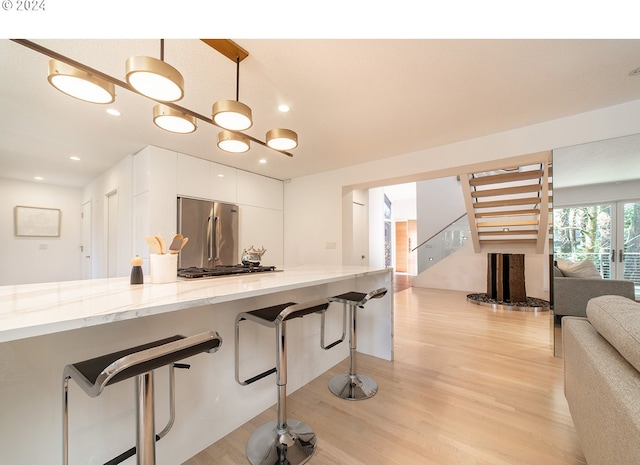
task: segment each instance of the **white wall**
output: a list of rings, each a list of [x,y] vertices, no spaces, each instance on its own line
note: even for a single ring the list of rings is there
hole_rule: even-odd
[[[461,184],[454,175],[442,178],[423,181],[416,183],[416,201],[418,214],[417,219],[417,245],[421,244],[466,213],[466,209]],[[429,256],[434,255],[439,257],[444,256],[444,249],[436,252],[431,248],[427,249],[424,245],[417,250],[418,271],[427,269],[430,263],[428,262]],[[445,246],[441,241],[431,245],[441,249]]]
[[[91,201],[92,209],[92,269],[91,278],[98,278],[107,277],[106,238],[106,213],[107,194],[118,191],[118,210],[117,223],[118,227],[116,261],[116,276],[129,276],[131,269],[130,260],[132,256],[132,249],[133,187],[132,170],[133,156],[127,155],[118,164],[108,170],[85,187],[83,192],[82,203]],[[78,225],[78,233],[80,233],[80,225]]]
[[[487,292],[487,252],[479,253],[474,253],[472,241],[467,241],[463,247],[446,258],[430,267],[419,275],[413,278],[412,285],[418,287],[459,290],[467,292],[482,293]],[[527,296],[545,299],[549,299],[549,283],[547,271],[549,258],[547,253],[539,254],[526,253],[518,250],[518,246],[510,246],[510,253],[525,253],[525,283]]]
[[[392,200],[392,217],[393,221],[398,221],[415,220],[417,216],[417,198],[415,195],[414,198],[410,199],[405,198],[396,200]]]
[[[385,263],[384,256],[385,239],[384,230],[384,224],[385,220],[384,213],[384,188],[373,188],[369,190],[369,223],[368,227],[369,231],[369,266],[384,268]],[[396,205],[392,203],[392,212]],[[392,255],[394,250],[392,246]],[[392,234],[394,233],[392,226]]]
[[[0,285],[4,285],[73,280],[80,279],[81,275],[80,265],[81,228],[82,194],[80,189],[56,186],[35,182],[27,182],[4,178],[0,178],[0,254]],[[14,209],[17,205],[61,209],[61,222],[60,237],[18,237],[14,235]]]
[[[640,199],[640,179],[630,181],[611,183],[605,183],[587,186],[579,186],[553,190],[554,206],[556,208],[567,206],[573,206],[611,202],[615,202],[621,200],[636,200]]]
[[[465,141],[327,172],[296,178],[285,184],[285,243],[284,258],[285,266],[299,264],[339,264],[343,255],[348,256],[348,252],[343,253],[341,204],[344,189],[354,188],[361,189],[456,175],[462,172],[458,167],[467,165],[485,168],[496,160],[517,161],[517,157],[561,147],[632,134],[640,133],[640,99],[628,103]],[[542,258],[539,264],[535,262],[527,264],[528,270],[544,275]],[[336,250],[325,250],[325,244],[329,241],[336,241]]]

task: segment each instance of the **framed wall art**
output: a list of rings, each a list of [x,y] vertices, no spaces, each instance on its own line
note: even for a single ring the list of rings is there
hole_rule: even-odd
[[[61,209],[46,208],[23,206],[16,206],[14,210],[14,222],[15,236],[38,237],[60,237],[60,231]]]

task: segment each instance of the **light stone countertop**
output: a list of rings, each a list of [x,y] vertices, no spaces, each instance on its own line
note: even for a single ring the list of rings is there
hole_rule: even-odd
[[[298,266],[285,268],[283,272],[263,273],[205,279],[179,280],[174,283],[158,284],[150,283],[150,276],[144,276],[145,284],[131,286],[129,277],[18,285],[0,286],[0,342],[4,342],[36,336],[180,310],[328,283],[371,274],[390,272],[391,269],[356,266]]]

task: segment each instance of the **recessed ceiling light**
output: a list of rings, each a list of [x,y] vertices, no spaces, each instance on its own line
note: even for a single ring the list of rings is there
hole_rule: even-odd
[[[121,114],[117,109],[113,108],[110,108],[105,111],[110,115],[115,116],[121,116]]]
[[[264,164],[268,163],[267,162],[267,160],[265,159],[261,159],[260,158],[259,163]]]
[[[640,76],[640,67],[638,67],[629,72],[629,76]]]
[[[221,178],[225,177],[224,176],[224,174],[218,174],[217,176]]]
[[[290,107],[289,106],[285,104],[280,104],[278,108],[280,112],[286,112],[290,111]]]
[[[81,159],[79,157],[75,156],[71,156],[69,157],[71,160],[78,161]]]
[[[35,175],[34,180],[40,181],[44,180],[44,178],[40,176],[36,176]]]

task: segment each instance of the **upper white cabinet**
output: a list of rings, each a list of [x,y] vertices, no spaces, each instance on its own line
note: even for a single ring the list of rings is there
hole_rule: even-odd
[[[235,203],[237,199],[236,190],[237,190],[236,169],[195,157],[179,153],[178,157],[176,179],[177,177],[177,191],[178,195],[182,196]]]
[[[177,195],[205,199],[210,199],[211,191],[210,169],[208,161],[198,158],[178,153],[176,178],[177,186]]]
[[[237,175],[237,182],[238,186],[237,193],[237,203],[240,205],[247,205],[278,210],[283,210],[283,182],[278,180],[255,174],[244,171],[238,170]]]
[[[237,203],[237,174],[238,170],[227,166],[211,162],[209,168],[211,191],[211,199],[224,202]]]

